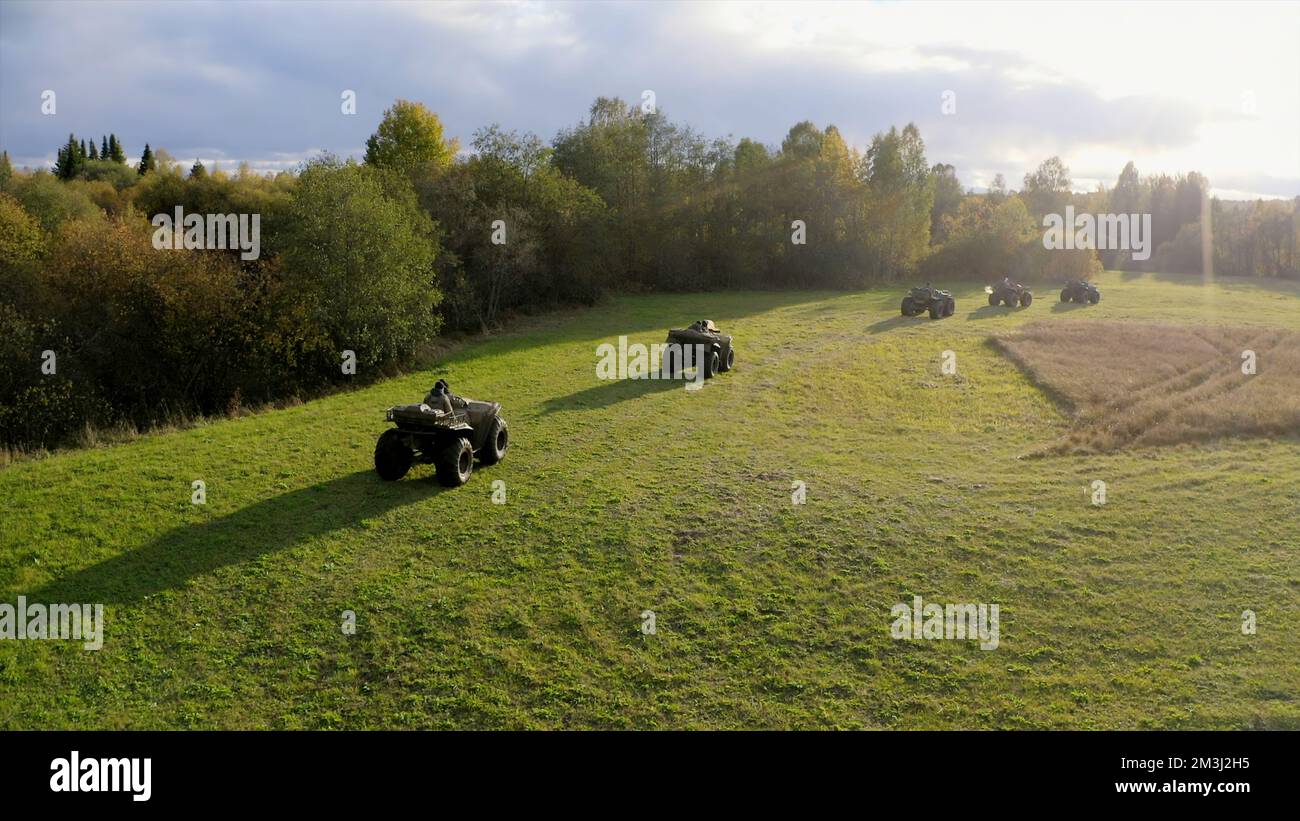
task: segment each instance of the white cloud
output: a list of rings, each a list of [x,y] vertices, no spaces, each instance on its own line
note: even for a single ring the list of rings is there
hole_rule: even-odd
[[[0,143],[22,158],[51,154],[69,133],[115,132],[136,152],[146,140],[183,158],[198,145],[272,164],[319,144],[345,155],[363,143],[384,109],[398,96],[424,101],[465,144],[474,129],[492,123],[549,136],[581,118],[598,94],[634,100],[649,87],[666,113],[709,135],[750,136],[773,145],[800,119],[835,125],[859,147],[889,125],[918,122],[932,161],[952,162],[968,186],[1003,172],[1012,187],[1044,157],[1059,153],[1079,179],[1113,180],[1128,159],[1144,173],[1200,170],[1221,188],[1285,196],[1300,192],[1300,4],[1207,3],[581,3],[187,4],[113,3],[42,5],[0,2]],[[30,89],[52,88],[61,92],[58,118],[41,118]],[[343,87],[358,91],[358,116],[340,117],[337,97]],[[957,91],[957,116],[940,115],[939,93]]]

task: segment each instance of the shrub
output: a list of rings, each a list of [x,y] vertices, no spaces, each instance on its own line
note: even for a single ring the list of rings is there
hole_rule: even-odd
[[[318,360],[337,373],[341,350],[355,350],[359,364],[382,367],[407,361],[419,344],[436,336],[440,324],[434,310],[440,300],[434,273],[436,242],[433,223],[419,207],[409,182],[394,173],[326,156],[305,165],[292,195],[285,242],[285,278],[315,328]]]

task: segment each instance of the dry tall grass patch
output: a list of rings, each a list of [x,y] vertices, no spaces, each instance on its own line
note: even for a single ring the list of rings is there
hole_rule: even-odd
[[[1073,431],[1048,449],[1054,452],[1105,451],[1131,446],[1156,446],[1236,435],[1278,436],[1300,434],[1300,333],[1285,330],[1090,322],[1038,322],[992,341],[1073,416]],[[1243,351],[1255,351],[1256,374],[1243,374]]]

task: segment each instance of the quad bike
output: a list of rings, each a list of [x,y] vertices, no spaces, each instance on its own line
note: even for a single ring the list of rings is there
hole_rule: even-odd
[[[438,481],[449,488],[463,485],[470,477],[475,456],[485,465],[495,464],[505,457],[509,442],[508,429],[500,414],[500,403],[478,401],[457,396],[451,393],[445,380],[439,380],[421,403],[390,407],[385,418],[396,426],[386,431],[377,440],[374,457],[376,473],[387,482],[402,479],[415,461],[434,464]]]
[[[1061,291],[1060,296],[1061,302],[1068,302],[1097,304],[1100,299],[1099,289],[1091,283],[1084,280],[1070,280]]]
[[[1032,294],[1026,287],[1019,283],[1013,282],[1008,277],[993,286],[989,286],[984,289],[988,295],[988,302],[990,306],[996,306],[1001,303],[1009,307],[1014,307],[1018,304],[1022,307],[1029,307],[1033,299]]]
[[[931,319],[936,319],[952,316],[955,310],[955,300],[949,291],[931,288],[929,284],[922,287],[913,287],[903,299],[901,305],[901,315],[909,317],[916,316],[928,310]]]
[[[669,330],[666,342],[672,346],[664,350],[662,371],[669,378],[675,378],[684,368],[683,350],[688,346],[703,345],[704,360],[698,366],[704,368],[704,378],[713,378],[717,373],[731,371],[735,364],[735,354],[732,335],[722,334],[711,320],[699,320],[686,328]]]

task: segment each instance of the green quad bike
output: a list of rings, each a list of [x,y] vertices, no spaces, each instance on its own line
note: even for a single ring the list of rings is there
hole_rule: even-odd
[[[915,317],[928,310],[931,319],[938,319],[952,316],[955,310],[955,301],[951,292],[933,288],[928,283],[924,287],[913,287],[901,302],[901,315],[907,317]]]
[[[1069,280],[1060,293],[1060,302],[1067,302],[1097,304],[1100,299],[1099,289],[1093,284],[1084,280]]]
[[[988,302],[990,306],[996,306],[1003,303],[1008,307],[1018,306],[1027,308],[1031,305],[1033,297],[1031,292],[1026,287],[1019,283],[1013,282],[1007,276],[1003,280],[992,286],[986,286],[985,290],[988,295]]]
[[[439,380],[421,403],[397,406],[387,409],[386,418],[396,426],[384,432],[377,441],[374,458],[376,472],[385,481],[395,481],[404,477],[415,461],[434,464],[438,480],[443,486],[454,487],[465,484],[471,476],[475,456],[485,465],[492,465],[504,459],[509,443],[508,431],[499,403],[478,401],[457,396],[451,393],[445,380]]]
[[[686,365],[685,347],[699,345],[705,359],[696,366],[704,368],[703,377],[707,379],[734,369],[736,356],[732,336],[721,332],[713,321],[705,319],[694,322],[686,328],[669,330],[666,342],[670,347],[665,347],[661,372],[669,378],[676,378]]]

